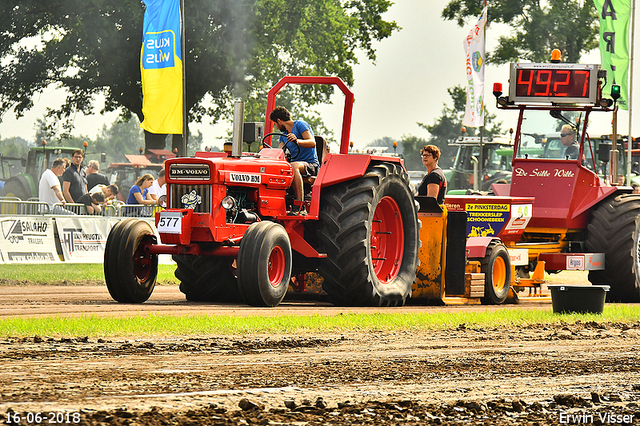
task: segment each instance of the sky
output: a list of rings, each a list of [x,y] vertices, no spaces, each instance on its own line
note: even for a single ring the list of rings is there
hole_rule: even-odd
[[[455,22],[441,19],[441,13],[449,0],[397,0],[383,17],[395,21],[402,29],[383,41],[372,43],[378,54],[374,65],[364,55],[360,55],[360,64],[354,66],[354,84],[351,88],[355,95],[350,139],[358,149],[384,137],[399,139],[410,134],[427,139],[429,135],[427,131],[419,127],[417,123],[432,124],[440,116],[445,105],[451,106],[451,100],[446,88],[465,84],[465,56],[463,41],[476,20],[471,18],[465,27],[459,28]],[[59,90],[51,89],[34,97],[35,107],[18,121],[10,112],[4,116],[0,125],[0,137],[20,136],[30,141],[35,137],[35,121],[44,115],[47,107],[58,107],[65,97]],[[516,125],[516,117],[513,112],[496,111],[491,90],[493,82],[502,82],[506,91],[509,66],[487,64],[485,75],[485,95],[490,113],[496,113],[505,130]],[[79,115],[75,118],[76,130],[74,134],[95,137],[105,124],[110,124],[117,118],[116,113],[84,117]],[[335,138],[339,140],[344,100],[341,94],[333,97],[333,106],[321,106],[317,108],[328,127],[333,129]],[[225,136],[232,126],[229,122],[215,125],[191,123],[190,128],[192,133],[200,130],[204,136],[204,145],[221,146]],[[492,24],[487,28],[487,50],[496,47],[498,36],[508,34],[508,26]],[[610,115],[598,113],[602,117],[591,126],[591,133],[610,133]],[[628,115],[621,110],[618,123],[619,133],[628,132]],[[595,51],[581,58],[581,63],[600,63],[599,53]],[[640,80],[636,78],[633,100],[634,106],[640,102]],[[636,62],[634,75],[640,76],[640,46],[636,43]],[[633,134],[640,134],[640,117],[634,114]],[[635,16],[640,17],[638,9]]]

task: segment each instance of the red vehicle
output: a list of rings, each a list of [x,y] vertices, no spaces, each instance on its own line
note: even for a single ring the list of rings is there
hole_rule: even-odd
[[[305,273],[317,271],[324,278],[323,287],[332,302],[340,305],[403,304],[415,281],[418,244],[417,208],[409,184],[409,178],[400,159],[371,155],[348,155],[353,94],[338,77],[285,77],[268,94],[265,129],[273,128],[268,114],[274,108],[277,94],[287,84],[330,84],[338,86],[345,95],[345,103],[340,152],[324,154],[322,139],[317,139],[321,165],[317,178],[308,180],[307,216],[291,215],[293,199],[287,194],[293,178],[293,170],[283,151],[270,146],[267,133],[263,139],[264,148],[258,153],[241,153],[243,106],[236,104],[233,145],[230,153],[197,152],[193,158],[172,158],[165,161],[168,209],[156,214],[156,225],[161,241],[159,245],[150,224],[133,218],[121,221],[111,231],[105,249],[105,279],[110,293],[115,300],[126,303],[140,303],[146,301],[152,293],[156,279],[158,254],[172,254],[177,264],[176,276],[181,282],[180,288],[188,300],[225,301],[243,300],[253,306],[277,306],[282,300],[294,275],[296,290],[305,290]]]
[[[602,87],[605,82],[605,72],[597,65],[554,63],[550,64],[511,64],[509,92],[503,97],[501,84],[493,85],[498,108],[518,111],[518,124],[514,142],[512,183],[492,186],[496,195],[534,197],[532,216],[521,238],[517,241],[508,244],[509,248],[526,248],[529,252],[529,265],[523,270],[545,269],[549,272],[564,270],[588,270],[591,283],[609,285],[608,300],[613,301],[636,302],[640,300],[640,196],[632,194],[631,187],[611,185],[592,171],[601,169],[599,164],[585,164],[596,158],[588,133],[588,123],[591,113],[610,112],[613,100],[602,97]],[[575,160],[563,155],[546,158],[545,151],[535,147],[533,140],[542,135],[558,132],[565,128],[573,129],[579,146],[579,155]]]

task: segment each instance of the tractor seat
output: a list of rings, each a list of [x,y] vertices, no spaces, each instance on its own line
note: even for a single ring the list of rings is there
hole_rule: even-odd
[[[325,138],[321,136],[315,136],[316,148],[315,146],[319,164],[321,167],[326,151],[327,143]],[[315,181],[317,176],[313,175],[302,175],[303,181],[309,185],[313,185]]]

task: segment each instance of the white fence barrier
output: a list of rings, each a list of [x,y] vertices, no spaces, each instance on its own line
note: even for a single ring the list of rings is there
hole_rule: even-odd
[[[112,227],[120,220],[127,217],[128,208],[136,207],[136,216],[152,225],[159,240],[155,226],[154,213],[162,208],[153,206],[130,206],[118,204],[108,207],[99,215],[88,215],[83,204],[55,205],[53,210],[45,203],[34,201],[22,201],[4,198],[0,200],[0,263],[29,263],[33,264],[66,262],[73,263],[103,263],[106,241]],[[172,263],[170,256],[161,254],[159,263]],[[59,214],[53,212],[58,205],[67,211]]]

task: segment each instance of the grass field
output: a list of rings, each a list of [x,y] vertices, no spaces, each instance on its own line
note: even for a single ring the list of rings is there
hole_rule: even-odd
[[[29,265],[9,264],[0,264],[0,285],[92,285],[104,283],[104,273],[102,264],[60,263],[58,264]],[[174,275],[175,265],[171,264],[159,264],[158,285],[177,285],[178,283]]]
[[[481,312],[382,313],[299,316],[295,315],[267,316],[214,316],[198,315],[186,316],[164,315],[139,315],[122,318],[109,318],[89,316],[76,318],[61,317],[26,319],[0,319],[0,337],[48,336],[65,337],[81,337],[85,336],[100,337],[131,336],[143,337],[236,334],[240,335],[263,334],[337,333],[351,331],[362,331],[366,332],[385,331],[408,332],[419,330],[451,329],[459,327],[474,328],[524,327],[536,324],[549,324],[585,322],[637,324],[640,317],[640,305],[606,305],[602,315],[590,314],[555,314],[550,310],[520,310],[506,309]]]
[[[328,332],[393,330],[401,332],[414,330],[455,328],[463,324],[469,328],[523,326],[534,324],[571,323],[578,321],[637,323],[640,318],[640,306],[607,304],[602,315],[554,315],[551,310],[514,310],[510,309],[475,312],[390,313],[322,315],[309,316],[287,315],[273,317],[257,316],[209,316],[203,315],[181,316],[154,314],[121,318],[106,318],[90,316],[76,318],[60,317],[25,319],[0,319],[0,337],[41,336],[79,337],[84,336],[176,336],[212,334],[228,334],[321,333]],[[104,281],[103,264],[48,264],[44,265],[0,265],[0,285],[102,285]],[[158,283],[162,285],[178,285],[174,275],[175,265],[160,264],[159,268]],[[586,281],[584,273],[566,271],[567,277],[560,274],[552,276],[551,281],[570,283]]]

